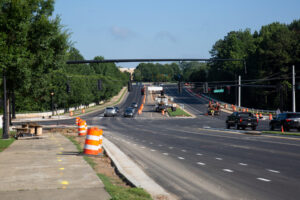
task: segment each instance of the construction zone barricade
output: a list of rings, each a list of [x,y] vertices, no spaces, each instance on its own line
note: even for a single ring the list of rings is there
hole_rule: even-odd
[[[79,117],[76,117],[75,122],[78,127],[80,119]]]
[[[85,120],[79,120],[78,129],[78,136],[85,136],[87,133],[87,125]]]
[[[85,142],[84,149],[84,154],[91,155],[98,155],[100,152],[100,148],[102,154],[102,137],[101,138],[101,145],[100,142],[100,136],[102,136],[102,130],[96,127],[92,127],[88,129],[88,131]]]

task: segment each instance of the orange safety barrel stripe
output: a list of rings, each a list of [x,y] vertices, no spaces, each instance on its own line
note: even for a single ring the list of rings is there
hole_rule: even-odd
[[[87,140],[86,139],[85,144],[89,145],[93,145],[98,146],[99,144],[99,139],[98,141],[94,140]]]

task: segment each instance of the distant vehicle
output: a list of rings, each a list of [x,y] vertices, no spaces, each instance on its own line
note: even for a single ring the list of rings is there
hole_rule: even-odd
[[[117,114],[118,112],[119,114],[119,107],[114,107],[114,108]]]
[[[272,120],[269,123],[270,130],[275,130],[273,129],[277,128],[281,129],[282,126],[285,131],[289,131],[291,129],[298,129],[296,130],[300,131],[300,114],[298,111],[297,113],[293,112],[288,112],[286,113],[282,113],[280,114]]]
[[[251,130],[256,130],[256,128],[258,124],[258,120],[252,113],[248,112],[235,112],[228,116],[226,122],[226,126],[229,130],[231,126],[237,127],[236,128],[238,131],[241,127],[243,130],[247,127],[251,127],[253,129]]]
[[[144,95],[145,93],[145,88],[143,88],[145,87],[141,88],[141,95]]]
[[[138,107],[138,104],[136,102],[132,102],[131,107],[136,108]]]
[[[115,108],[113,107],[106,107],[104,114],[104,117],[112,117],[116,116],[117,113]]]
[[[134,115],[135,109],[131,107],[127,107],[124,113],[124,117],[133,117]]]

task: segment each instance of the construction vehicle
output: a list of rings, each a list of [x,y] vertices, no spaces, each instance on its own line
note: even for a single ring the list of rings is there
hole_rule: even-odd
[[[211,116],[215,115],[219,115],[220,113],[220,105],[217,103],[213,104],[209,104],[208,106],[208,109],[207,114],[209,115],[213,115]]]

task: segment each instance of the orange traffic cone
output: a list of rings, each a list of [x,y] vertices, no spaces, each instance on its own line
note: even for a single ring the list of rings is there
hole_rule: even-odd
[[[269,115],[269,120],[272,120],[273,118],[271,112]]]
[[[281,132],[284,133],[284,129],[282,124],[281,128]]]

